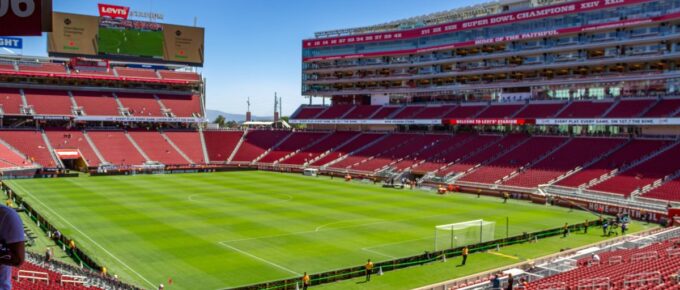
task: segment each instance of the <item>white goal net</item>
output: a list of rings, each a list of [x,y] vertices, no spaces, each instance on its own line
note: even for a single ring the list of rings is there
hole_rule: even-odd
[[[494,240],[495,234],[495,222],[483,221],[482,219],[470,221],[435,226],[434,249],[435,251],[459,247]]]

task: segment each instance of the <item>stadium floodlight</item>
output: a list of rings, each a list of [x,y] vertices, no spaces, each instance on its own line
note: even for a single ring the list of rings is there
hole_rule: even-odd
[[[435,226],[434,247],[434,251],[459,247],[477,243],[487,242],[493,240],[495,236],[495,222],[485,221],[480,219],[469,221]]]

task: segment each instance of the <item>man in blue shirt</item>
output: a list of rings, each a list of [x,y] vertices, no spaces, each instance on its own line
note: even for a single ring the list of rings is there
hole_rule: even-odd
[[[14,209],[1,205],[0,206],[0,290],[11,290],[11,267],[18,267],[23,263],[25,256],[25,250],[24,245],[25,239],[22,221]]]

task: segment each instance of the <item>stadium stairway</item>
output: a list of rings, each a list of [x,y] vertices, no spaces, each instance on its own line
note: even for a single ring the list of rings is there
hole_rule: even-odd
[[[225,163],[230,161],[243,140],[244,132],[242,131],[202,131],[204,141],[209,161],[216,163],[219,162]]]
[[[26,155],[28,159],[46,168],[58,168],[61,162],[55,160],[46,143],[41,131],[35,130],[2,130],[0,133],[0,138],[10,145]]]
[[[341,162],[349,156],[361,151],[386,138],[390,134],[386,133],[362,133],[354,139],[339,147],[335,150],[322,158],[316,160],[312,165],[319,166],[323,169],[332,167],[336,163]]]
[[[321,143],[319,143],[317,147],[314,147],[319,149],[318,153],[311,150],[307,151],[308,156],[307,160],[302,164],[306,166],[312,164],[313,164],[331,154],[332,154],[345,146],[355,141],[363,133],[357,132],[335,132],[333,136],[329,138],[325,141]],[[293,162],[291,157],[291,160],[287,160],[284,162],[290,164]]]
[[[265,153],[265,155],[255,162],[277,164],[280,160],[284,159],[308,146],[312,146],[317,142],[324,139],[330,134],[326,132],[293,132],[287,135],[281,142],[273,147]]]
[[[463,154],[456,161],[444,168],[435,172],[437,176],[447,176],[455,174],[458,179],[484,165],[494,161],[510,151],[511,151],[522,145],[530,140],[529,136],[522,134],[511,134],[500,138],[495,143],[487,145],[477,150],[469,152],[462,152]]]
[[[176,148],[162,133],[155,131],[128,130],[126,135],[128,136],[131,142],[148,161],[156,161],[166,165],[180,165],[191,164],[191,161],[180,154]]]

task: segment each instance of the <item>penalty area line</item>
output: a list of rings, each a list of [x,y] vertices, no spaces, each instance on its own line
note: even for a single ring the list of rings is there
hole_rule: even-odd
[[[239,249],[233,246],[229,245],[224,242],[218,242],[218,244],[219,244],[230,249],[254,259],[272,266],[290,273],[298,276],[302,276],[302,274],[280,265],[262,258],[254,255],[245,251]]]

